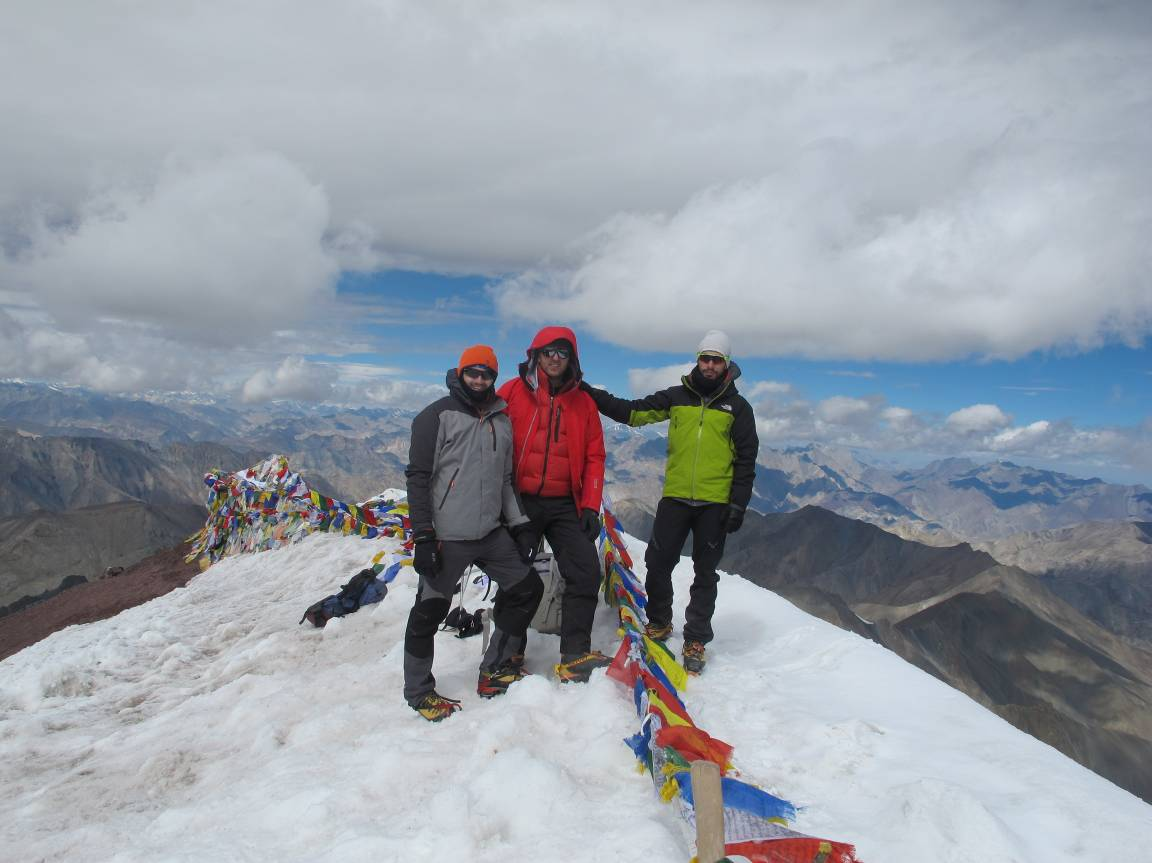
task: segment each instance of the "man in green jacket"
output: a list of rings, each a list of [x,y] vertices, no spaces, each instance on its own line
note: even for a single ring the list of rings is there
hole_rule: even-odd
[[[698,345],[696,366],[677,385],[637,400],[623,400],[600,389],[587,388],[601,413],[620,423],[636,426],[670,420],[664,487],[646,554],[647,635],[662,641],[671,636],[673,592],[671,576],[690,531],[693,537],[694,576],[684,629],[683,657],[685,670],[698,675],[705,667],[705,645],[713,639],[712,621],[719,577],[715,569],[723,554],[726,535],[740,529],[752,491],[759,444],[752,407],[735,389],[740,369],[731,359],[730,339],[722,331],[710,330]]]

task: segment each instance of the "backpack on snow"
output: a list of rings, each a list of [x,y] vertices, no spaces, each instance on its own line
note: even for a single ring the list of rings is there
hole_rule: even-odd
[[[299,623],[307,620],[316,627],[323,628],[332,617],[342,617],[358,610],[361,606],[379,602],[387,593],[387,583],[377,579],[375,569],[367,568],[357,573],[340,589],[339,593],[331,595],[315,603],[306,610]]]

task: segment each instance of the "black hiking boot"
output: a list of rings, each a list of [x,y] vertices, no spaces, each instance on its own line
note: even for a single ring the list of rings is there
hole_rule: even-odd
[[[580,683],[587,682],[595,669],[608,667],[613,660],[598,651],[591,651],[584,654],[566,654],[561,656],[561,663],[555,666],[555,671],[558,678],[563,684],[573,682]]]
[[[409,706],[417,712],[424,718],[432,722],[438,722],[449,717],[455,712],[462,709],[460,701],[444,697],[434,691],[408,701]]]
[[[697,676],[703,672],[707,661],[705,654],[705,643],[697,641],[685,641],[683,647],[683,666],[686,672]]]
[[[494,669],[490,670],[481,669],[477,685],[477,694],[483,698],[492,698],[504,694],[512,684],[529,675],[523,668],[523,655],[511,657],[509,661]],[[519,665],[515,662],[519,659]]]

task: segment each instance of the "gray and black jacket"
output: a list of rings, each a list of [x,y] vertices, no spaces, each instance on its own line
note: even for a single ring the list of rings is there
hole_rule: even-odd
[[[449,369],[446,378],[449,394],[428,406],[415,417],[412,424],[409,461],[406,472],[409,507],[412,529],[416,535],[433,529],[438,540],[476,540],[486,536],[503,523],[511,527],[528,521],[513,485],[513,455],[511,422],[503,411],[507,404],[492,391],[490,399],[478,405],[465,394],[456,369]]]

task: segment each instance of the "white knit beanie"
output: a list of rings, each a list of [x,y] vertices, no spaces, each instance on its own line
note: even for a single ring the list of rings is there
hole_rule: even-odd
[[[731,346],[729,337],[724,332],[717,330],[709,330],[700,342],[697,349],[697,356],[704,353],[709,353],[722,355],[726,362],[730,361],[731,355]]]

